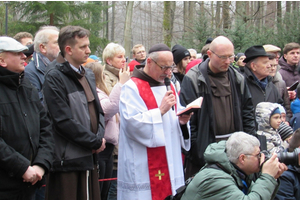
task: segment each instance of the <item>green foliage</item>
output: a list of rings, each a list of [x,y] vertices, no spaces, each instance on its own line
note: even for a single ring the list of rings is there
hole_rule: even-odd
[[[108,42],[106,38],[100,38],[100,32],[106,23],[102,21],[102,11],[109,8],[102,5],[102,2],[96,1],[83,2],[73,1],[23,1],[21,2],[9,2],[9,15],[8,35],[13,37],[17,33],[23,31],[29,32],[34,35],[38,31],[39,27],[46,25],[53,25],[61,28],[67,25],[78,25],[90,30],[91,34],[90,39],[91,46],[90,47],[93,54],[104,48]],[[3,19],[2,22],[5,22],[5,14],[5,4],[0,2],[0,18]],[[4,30],[0,22],[0,31]],[[4,16],[3,13],[3,8],[4,10]]]

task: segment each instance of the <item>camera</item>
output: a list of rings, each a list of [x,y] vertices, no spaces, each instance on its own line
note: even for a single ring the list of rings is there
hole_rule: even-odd
[[[300,148],[296,148],[293,152],[286,152],[282,151],[278,153],[277,152],[277,156],[279,160],[279,162],[283,163],[287,165],[291,165],[300,167]],[[265,154],[265,161],[266,161],[272,157],[272,156],[269,152],[265,151],[260,152]]]

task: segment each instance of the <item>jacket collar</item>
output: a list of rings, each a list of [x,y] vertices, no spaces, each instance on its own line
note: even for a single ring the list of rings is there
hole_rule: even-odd
[[[132,77],[134,77],[147,81],[150,85],[152,87],[157,86],[161,86],[165,84],[160,82],[159,82],[155,80],[143,71],[144,67],[144,65],[137,65],[134,69]]]
[[[23,79],[24,73],[25,72],[20,73],[16,73],[8,70],[5,68],[0,66],[0,83],[1,83],[8,86],[8,87],[16,89],[21,83]]]

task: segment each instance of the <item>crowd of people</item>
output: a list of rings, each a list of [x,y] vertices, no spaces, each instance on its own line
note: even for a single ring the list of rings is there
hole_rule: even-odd
[[[14,38],[0,35],[0,144],[0,200],[117,200],[148,200],[181,199],[185,200],[210,199],[234,199],[279,200],[300,198],[300,165],[292,165],[281,160],[277,155],[285,153],[295,154],[294,159],[299,158],[300,136],[300,67],[300,44],[293,42],[286,44],[283,49],[271,44],[253,45],[244,52],[235,53],[234,44],[225,36],[208,38],[199,55],[195,49],[176,44],[171,48],[164,44],[155,44],[147,51],[142,44],[134,45],[132,49],[133,58],[129,63],[125,57],[125,49],[119,44],[112,42],[105,47],[101,58],[91,54],[89,37],[91,33],[86,29],[79,26],[66,26],[60,29],[54,26],[43,26],[33,35],[26,32],[17,33]],[[200,97],[204,98],[199,109],[187,114],[179,114],[185,107]]]

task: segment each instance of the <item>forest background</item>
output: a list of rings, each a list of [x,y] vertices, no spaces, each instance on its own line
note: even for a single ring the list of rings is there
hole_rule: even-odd
[[[12,37],[17,33],[23,31],[29,32],[34,35],[41,25],[53,25],[60,28],[69,25],[79,25],[91,31],[90,41],[92,54],[102,57],[102,51],[109,42],[116,42],[125,47],[127,57],[132,58],[131,49],[136,44],[143,44],[147,51],[153,44],[164,43],[171,47],[177,43],[187,48],[193,48],[200,52],[207,38],[222,35],[229,37],[235,47],[235,53],[242,52],[249,47],[254,45],[273,44],[281,48],[287,43],[292,42],[300,43],[300,10],[298,1],[21,1],[1,1],[0,6],[0,35],[7,35]]]

